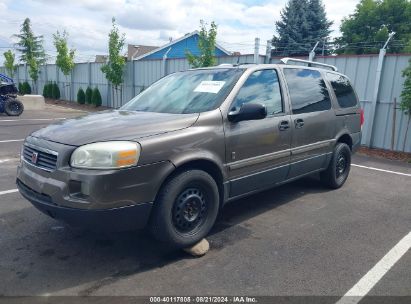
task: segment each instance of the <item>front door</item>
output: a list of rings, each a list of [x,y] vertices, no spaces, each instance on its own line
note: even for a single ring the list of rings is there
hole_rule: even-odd
[[[230,107],[231,112],[237,110],[245,103],[260,103],[266,106],[268,115],[265,119],[244,121],[233,123],[225,119],[226,153],[226,158],[228,165],[228,176],[230,180],[230,197],[234,197],[273,185],[285,179],[289,169],[291,135],[291,122],[288,110],[284,106],[284,100],[282,96],[282,90],[277,71],[273,69],[266,69],[253,72],[246,80]]]
[[[334,123],[335,113],[331,106],[330,96],[328,90],[321,74],[318,70],[307,69],[303,68],[287,68],[283,69],[290,96],[292,115],[291,114],[292,126],[291,157],[291,166],[288,178],[292,178],[301,175],[323,168],[334,144],[334,139],[335,127]]]

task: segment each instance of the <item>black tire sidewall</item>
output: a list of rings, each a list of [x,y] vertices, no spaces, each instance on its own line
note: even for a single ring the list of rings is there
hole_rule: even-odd
[[[333,154],[331,170],[332,183],[335,188],[339,188],[340,187],[344,184],[347,179],[349,175],[351,163],[351,151],[348,145],[344,143],[338,143],[335,148],[334,154]],[[338,158],[341,153],[344,153],[346,158],[347,163],[346,168],[343,174],[337,178],[336,174],[336,170],[338,159]]]
[[[180,247],[186,247],[197,243],[207,235],[213,226],[217,217],[219,209],[219,195],[218,188],[213,178],[206,172],[199,170],[187,170],[175,176],[168,181],[160,191],[158,198],[154,204],[154,208],[150,224],[151,231],[157,239],[174,245]],[[181,233],[177,230],[173,222],[172,215],[174,204],[179,195],[186,189],[191,187],[196,187],[200,189],[206,197],[208,210],[204,221],[193,234]]]
[[[19,116],[23,113],[24,109],[24,107],[22,103],[18,100],[14,99],[7,99],[4,106],[5,113],[9,116]],[[20,110],[19,112],[15,112],[11,110],[9,108],[12,103],[18,103],[20,108]]]

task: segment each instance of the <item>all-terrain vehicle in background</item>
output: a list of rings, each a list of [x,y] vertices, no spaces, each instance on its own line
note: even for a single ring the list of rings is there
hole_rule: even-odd
[[[18,91],[12,79],[0,73],[0,113],[5,113],[10,116],[19,116],[23,113],[24,107],[22,103],[17,99],[17,95]]]

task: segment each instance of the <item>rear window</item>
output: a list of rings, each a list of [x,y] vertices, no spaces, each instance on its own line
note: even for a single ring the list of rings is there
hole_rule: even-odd
[[[331,107],[331,103],[328,90],[324,81],[320,73],[316,70],[293,68],[285,68],[284,71],[285,76],[289,90],[293,114],[297,114],[321,111],[329,110]]]
[[[327,73],[327,77],[333,89],[337,99],[338,103],[341,108],[346,108],[353,107],[357,106],[357,98],[355,93],[348,79],[344,76],[332,73]]]

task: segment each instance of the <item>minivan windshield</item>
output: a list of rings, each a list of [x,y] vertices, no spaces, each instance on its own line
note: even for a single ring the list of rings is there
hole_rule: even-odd
[[[220,106],[244,71],[244,69],[236,68],[219,68],[217,69],[202,69],[175,73],[165,77],[156,82],[144,91],[125,104],[120,110],[181,114],[198,113],[212,110]]]

